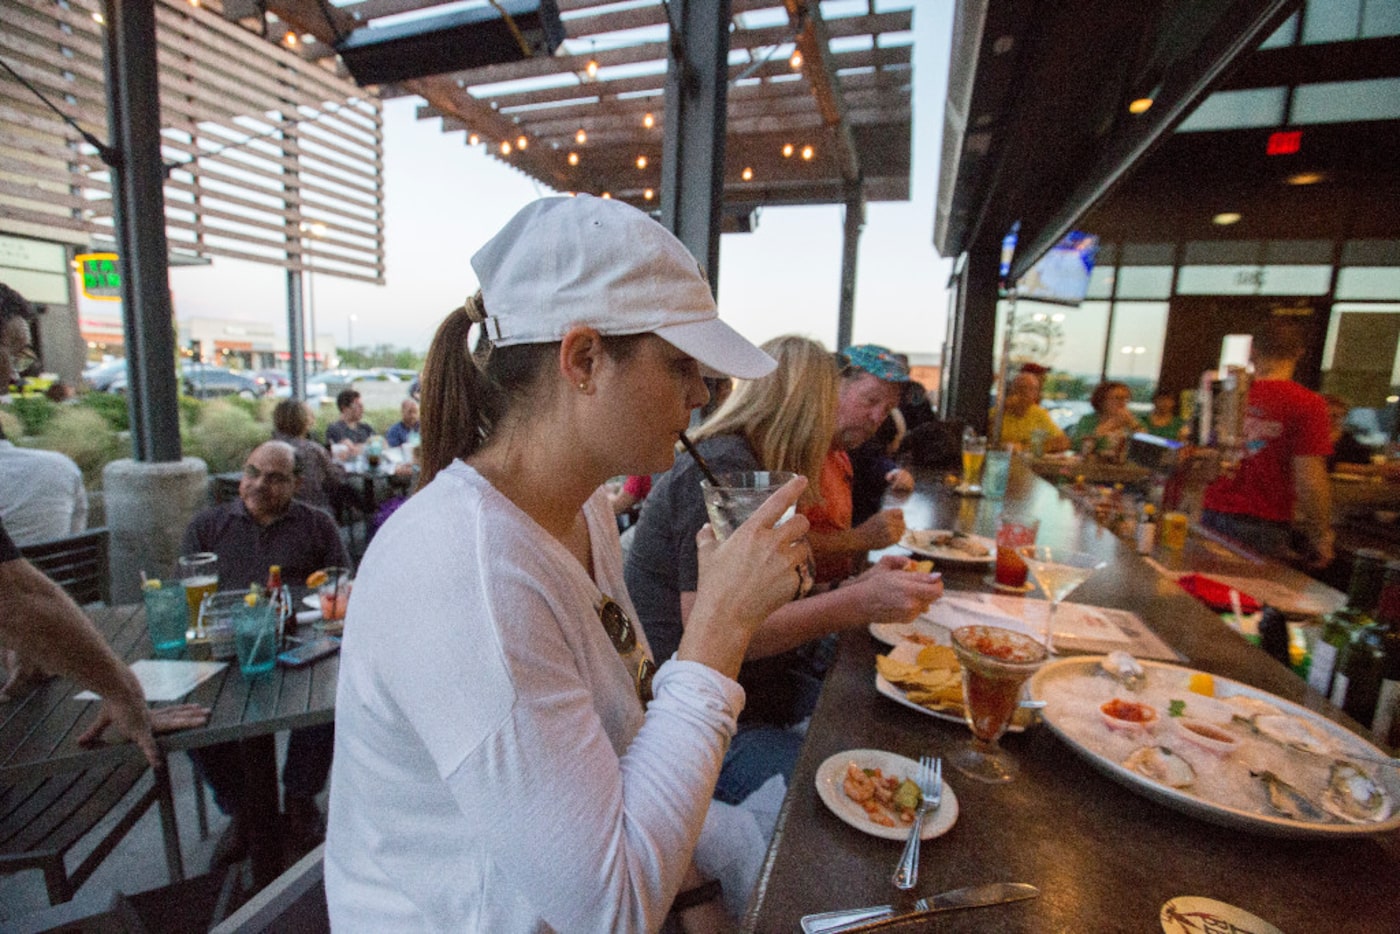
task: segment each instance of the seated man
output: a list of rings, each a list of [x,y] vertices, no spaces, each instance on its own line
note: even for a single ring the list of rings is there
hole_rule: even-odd
[[[1027,450],[1032,447],[1033,435],[1037,430],[1044,433],[1042,452],[1055,453],[1067,450],[1070,444],[1068,436],[1052,419],[1047,410],[1039,404],[1041,389],[1041,380],[1035,374],[1022,371],[1008,383],[1000,436],[1003,444],[1015,444]]]
[[[392,448],[400,447],[409,441],[412,436],[420,433],[419,403],[411,398],[405,398],[401,404],[401,420],[389,428],[385,436],[385,443]]]
[[[800,509],[811,525],[808,537],[816,562],[816,581],[833,582],[853,574],[858,559],[867,552],[894,544],[904,533],[903,512],[898,509],[882,510],[857,526],[852,526],[854,470],[850,454],[873,436],[900,400],[902,384],[909,380],[908,369],[887,349],[876,345],[858,345],[844,352],[846,363],[841,374],[835,435],[820,475],[821,503]],[[906,492],[913,488],[912,477],[900,469],[885,477],[896,490]]]
[[[358,455],[360,449],[375,433],[373,427],[368,423],[361,420],[365,411],[360,392],[347,388],[338,393],[336,401],[341,418],[328,426],[326,433],[327,444],[331,446],[342,443],[350,445],[350,456]]]
[[[335,523],[327,513],[294,499],[300,479],[294,449],[284,441],[267,441],[247,457],[237,499],[202,511],[192,519],[182,542],[183,553],[213,552],[219,556],[220,590],[238,590],[266,582],[270,565],[280,565],[285,583],[298,585],[319,568],[349,566],[349,559]],[[333,726],[327,725],[291,730],[283,772],[284,805],[291,846],[303,851],[313,848],[323,836],[323,819],[313,797],[325,788],[333,747]],[[247,830],[240,817],[241,759],[237,744],[229,743],[190,752],[193,760],[213,789],[217,805],[233,820],[216,846],[211,864],[215,867],[241,860],[247,853]]]
[[[84,531],[87,526],[87,497],[81,472],[75,463],[64,454],[54,451],[17,447],[0,432],[0,513],[15,544],[21,546],[69,536]]]

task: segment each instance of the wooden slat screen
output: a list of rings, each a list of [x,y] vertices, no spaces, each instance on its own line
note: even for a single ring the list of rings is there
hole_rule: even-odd
[[[321,65],[309,62],[186,0],[157,0],[157,23],[163,159],[170,168],[165,189],[167,233],[172,252],[198,256],[221,256],[379,283],[384,282],[383,123],[381,100]],[[110,176],[95,149],[5,70],[0,72],[0,229],[49,229],[55,238],[72,241],[84,234],[111,238]],[[108,138],[104,85],[102,25],[95,20],[101,0],[0,0],[0,57],[66,115],[99,140]]]

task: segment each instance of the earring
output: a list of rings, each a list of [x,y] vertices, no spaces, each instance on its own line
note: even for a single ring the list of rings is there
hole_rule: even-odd
[[[585,380],[581,380],[578,384],[578,389],[581,391],[586,392],[588,388],[588,382]]]

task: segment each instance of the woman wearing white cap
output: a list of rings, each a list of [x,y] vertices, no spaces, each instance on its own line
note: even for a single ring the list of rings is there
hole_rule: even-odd
[[[339,677],[336,745],[326,856],[326,887],[332,922],[340,930],[656,930],[682,884],[708,816],[710,795],[744,695],[733,678],[757,624],[794,595],[805,556],[805,520],[773,526],[806,487],[801,478],[789,484],[723,545],[701,532],[698,603],[675,657],[655,671],[623,582],[616,527],[602,483],[614,475],[665,471],[692,409],[705,403],[701,367],[749,379],[770,372],[774,361],[719,321],[708,286],[695,261],[675,238],[644,214],[618,202],[583,197],[546,199],[526,207],[472,259],[482,290],[439,328],[423,374],[423,487],[379,531],[363,562],[349,611]],[[472,325],[487,339],[468,352]]]

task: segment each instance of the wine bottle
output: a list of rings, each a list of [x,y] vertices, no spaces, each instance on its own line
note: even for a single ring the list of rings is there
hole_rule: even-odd
[[[1342,655],[1353,638],[1362,628],[1374,624],[1371,615],[1378,603],[1385,569],[1386,556],[1381,552],[1369,549],[1363,549],[1356,552],[1345,606],[1327,616],[1311,651],[1311,663],[1308,680],[1309,685],[1325,696],[1332,696],[1334,675],[1339,669]]]

